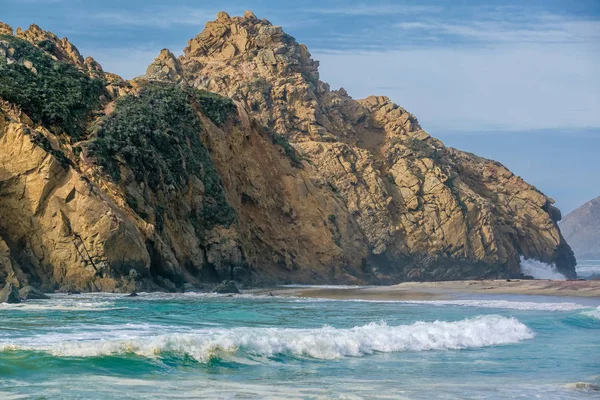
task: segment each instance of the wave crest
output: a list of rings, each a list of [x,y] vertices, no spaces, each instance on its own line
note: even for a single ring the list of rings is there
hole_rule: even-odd
[[[600,320],[600,306],[596,308],[591,310],[588,310],[581,312],[581,314],[591,318],[593,319]]]
[[[279,356],[306,357],[317,359],[334,359],[344,357],[357,357],[378,352],[394,352],[462,349],[516,343],[534,337],[534,333],[517,319],[493,315],[486,315],[454,322],[417,322],[411,325],[389,326],[384,322],[369,324],[348,329],[341,329],[328,326],[317,329],[260,328],[207,329],[186,333],[174,333],[155,336],[143,336],[118,339],[102,340],[100,336],[95,340],[74,341],[64,337],[59,341],[38,346],[9,343],[0,343],[0,351],[18,350],[43,351],[59,357],[89,357],[130,354],[152,358],[168,354],[191,357],[203,364],[215,358],[226,358],[233,355],[266,357]]]

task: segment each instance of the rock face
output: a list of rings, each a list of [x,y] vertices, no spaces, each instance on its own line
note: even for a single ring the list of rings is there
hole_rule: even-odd
[[[600,259],[600,196],[581,206],[568,214],[563,220],[560,225],[565,237],[571,245],[578,258],[583,259]]]
[[[409,279],[451,279],[484,276],[519,275],[519,255],[556,264],[562,273],[573,278],[575,259],[556,224],[561,214],[553,205],[553,201],[498,163],[447,147],[421,129],[415,117],[385,97],[372,96],[356,102],[343,90],[331,91],[327,84],[319,80],[318,62],[312,60],[306,46],[299,44],[280,28],[254,16],[232,17],[221,15],[217,20],[206,24],[205,30],[189,42],[180,61],[186,79],[190,85],[226,95],[243,104],[260,123],[288,139],[312,162],[320,179],[326,181],[343,201],[348,211],[356,220],[369,245],[371,262],[379,272]]]
[[[31,286],[25,286],[18,291],[19,295],[23,300],[44,299],[49,299],[50,297],[46,295],[37,289]]]
[[[221,294],[235,294],[240,293],[234,281],[227,281],[227,280],[214,287],[213,292]]]
[[[21,301],[18,290],[13,284],[9,282],[0,290],[0,303],[6,303],[11,304],[20,303]]]
[[[143,77],[129,82],[105,71],[91,58],[83,59],[73,44],[33,25],[25,31],[0,25],[0,210],[0,283],[10,282],[19,287],[32,285],[44,288],[95,291],[181,290],[186,282],[195,285],[232,280],[248,285],[283,283],[384,283],[393,281],[518,276],[520,256],[555,263],[562,274],[574,276],[574,257],[556,225],[561,216],[551,200],[498,163],[446,147],[421,129],[415,117],[383,96],[354,101],[343,89],[334,92],[318,78],[318,62],[311,59],[307,48],[270,23],[247,11],[242,18],[222,13],[185,47],[184,56],[177,58],[168,50],[162,50]]]

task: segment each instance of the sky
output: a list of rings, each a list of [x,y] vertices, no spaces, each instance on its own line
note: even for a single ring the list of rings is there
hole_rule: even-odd
[[[241,15],[247,9],[277,25],[309,47],[314,58],[320,61],[321,78],[335,88],[343,87],[356,99],[373,94],[385,95],[417,116],[422,127],[447,145],[497,160],[553,198],[564,214],[600,194],[600,10],[600,0],[535,0],[501,1],[490,0],[354,1],[329,0],[289,1],[189,0],[168,2],[153,0],[0,0],[0,20],[16,28],[34,23],[72,41],[85,56],[92,56],[108,71],[130,78],[142,74],[163,47],[177,54],[221,9],[232,15]]]

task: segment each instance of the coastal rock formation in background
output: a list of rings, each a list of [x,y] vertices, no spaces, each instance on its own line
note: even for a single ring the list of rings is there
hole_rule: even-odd
[[[565,237],[572,247],[578,259],[600,259],[600,196],[580,206],[580,207],[566,215],[560,225]]]
[[[402,280],[428,280],[519,276],[519,256],[556,264],[561,273],[574,277],[574,257],[555,223],[561,218],[552,200],[496,162],[446,147],[423,130],[415,117],[383,96],[354,101],[343,89],[333,91],[319,79],[318,62],[312,60],[307,49],[277,27],[247,11],[243,17],[231,17],[222,12],[186,48],[178,59],[166,48],[148,68],[146,76],[129,81],[104,71],[92,58],[83,59],[73,44],[33,25],[23,32],[0,24],[0,281],[22,286],[33,285],[49,290],[61,287],[90,291],[179,290],[184,286],[233,280],[248,285],[283,283],[385,283]]]

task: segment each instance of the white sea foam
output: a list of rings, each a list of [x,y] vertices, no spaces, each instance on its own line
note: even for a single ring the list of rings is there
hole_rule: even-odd
[[[318,298],[290,297],[280,297],[281,299],[299,302],[345,302],[378,303],[409,304],[422,305],[445,306],[458,306],[484,308],[509,309],[528,311],[569,311],[580,310],[588,308],[590,306],[569,302],[529,302],[502,300],[384,300],[362,299],[340,299]]]
[[[549,264],[539,261],[532,259],[526,259],[521,256],[520,262],[521,270],[524,274],[532,276],[536,279],[564,280],[566,279],[565,276],[558,272],[553,264]]]
[[[315,329],[269,328],[204,329],[181,333],[170,333],[153,336],[130,331],[116,339],[113,334],[106,338],[106,331],[97,332],[95,338],[87,333],[84,339],[80,334],[65,334],[33,340],[14,342],[0,342],[0,351],[19,350],[45,351],[56,356],[77,357],[89,357],[122,354],[133,354],[151,358],[158,357],[165,353],[191,357],[200,362],[207,362],[216,357],[245,356],[268,357],[278,355],[324,359],[334,359],[344,357],[356,357],[379,352],[393,352],[462,349],[516,343],[534,337],[534,333],[517,319],[494,315],[486,315],[454,322],[418,322],[411,325],[389,326],[384,322],[369,324],[348,329],[340,329],[327,326]]]
[[[573,311],[587,308],[587,306],[575,303],[567,302],[546,303],[536,302],[524,302],[501,300],[434,300],[430,301],[403,301],[404,303],[417,304],[438,305],[443,306],[448,305],[487,308],[492,308],[511,309],[529,311]]]
[[[595,309],[583,311],[581,314],[586,315],[584,316],[590,317],[597,320],[600,320],[600,306],[596,308]]]
[[[37,303],[27,302],[14,304],[0,303],[0,311],[5,310],[36,311],[104,311],[122,309],[119,307],[112,307],[115,303],[105,302],[55,302],[51,300],[45,300],[42,302]]]

